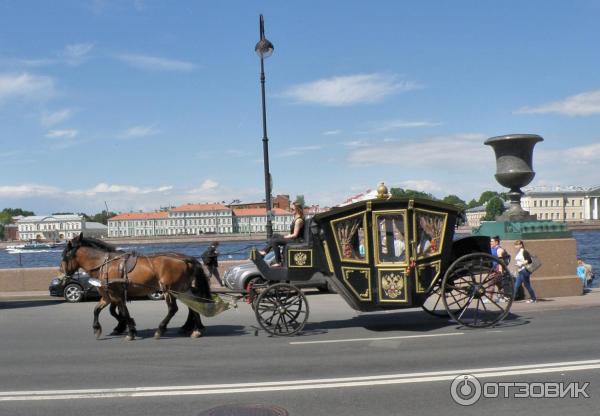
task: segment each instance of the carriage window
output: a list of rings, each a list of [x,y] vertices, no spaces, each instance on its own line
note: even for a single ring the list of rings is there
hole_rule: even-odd
[[[378,256],[380,262],[406,262],[406,256],[405,222],[404,215],[397,214],[387,215],[377,215],[376,218],[378,238]]]
[[[345,260],[364,260],[366,257],[366,244],[363,219],[362,213],[360,216],[339,221],[334,225],[340,247],[338,247],[341,257]]]
[[[429,257],[440,253],[443,240],[445,226],[446,214],[420,211],[418,211],[415,216],[416,226],[417,248],[417,257]]]

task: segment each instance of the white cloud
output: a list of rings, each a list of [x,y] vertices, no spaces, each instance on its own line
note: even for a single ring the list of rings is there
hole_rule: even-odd
[[[121,185],[115,184],[111,185],[106,183],[100,183],[90,189],[82,190],[67,191],[69,194],[93,196],[99,194],[135,194],[133,195],[156,193],[163,193],[169,191],[174,187],[170,186],[163,186],[156,188],[142,188],[131,185]]]
[[[572,116],[586,116],[594,114],[600,114],[600,90],[594,90],[567,97],[565,99],[533,107],[523,107],[517,110],[516,113],[527,114],[537,114],[554,113]]]
[[[441,185],[433,181],[425,179],[420,179],[416,180],[405,180],[400,182],[399,186],[405,189],[410,189],[419,191],[423,192],[432,193],[443,191],[445,190]]]
[[[123,62],[135,68],[150,71],[171,71],[186,72],[191,71],[197,66],[194,64],[186,61],[170,59],[146,55],[130,54],[121,54],[116,57]]]
[[[62,54],[64,58],[66,63],[74,66],[79,65],[85,61],[90,53],[94,46],[92,43],[79,43],[75,44],[66,45]]]
[[[41,117],[41,124],[46,127],[48,127],[60,123],[69,119],[72,114],[72,110],[67,108],[50,113],[44,112]]]
[[[375,74],[362,74],[346,76],[339,76],[296,85],[288,88],[281,95],[295,100],[299,102],[316,104],[328,106],[344,106],[362,103],[371,103],[380,101],[389,95],[396,93],[412,90],[420,87],[417,83],[410,81],[398,80],[396,75]]]
[[[380,123],[374,130],[381,131],[387,131],[396,129],[407,128],[411,128],[432,127],[439,126],[442,124],[438,122],[422,121],[416,121],[394,120],[388,120]]]
[[[325,131],[321,134],[326,135],[337,135],[341,133],[341,130],[337,129],[339,130],[333,130]]]
[[[45,76],[41,76],[24,73],[18,74],[0,73],[0,103],[12,99],[25,99],[42,100],[52,97],[55,93],[55,86],[52,78]]]
[[[367,143],[361,143],[360,147],[352,148],[348,156],[348,161],[353,164],[360,165],[393,164],[405,169],[411,167],[424,167],[429,166],[437,170],[447,168],[452,169],[464,166],[473,167],[474,163],[488,163],[490,159],[490,149],[482,144],[487,137],[481,134],[459,134],[447,136],[437,136],[421,139],[401,139],[373,140]]]
[[[62,130],[53,130],[49,131],[46,135],[47,138],[54,138],[71,139],[76,137],[79,133],[79,131],[74,129],[64,129]]]
[[[190,194],[194,194],[203,193],[209,191],[213,191],[217,189],[219,187],[219,183],[215,181],[210,179],[205,179],[202,183],[199,188],[195,188],[188,191],[186,192]]]
[[[322,148],[322,146],[318,145],[309,145],[305,146],[293,147],[283,151],[278,154],[277,155],[277,156],[282,157],[287,157],[299,155],[310,151],[318,150]]]
[[[32,184],[26,184],[24,185],[16,185],[0,186],[0,196],[4,198],[18,198],[27,197],[46,196],[53,195],[60,191],[58,188],[49,186]]]
[[[146,137],[155,135],[161,132],[153,125],[137,125],[139,126],[134,126],[123,131],[116,136],[121,139],[133,139]]]

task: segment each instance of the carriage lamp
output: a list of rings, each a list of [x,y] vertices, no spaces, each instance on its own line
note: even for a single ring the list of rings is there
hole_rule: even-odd
[[[263,149],[264,169],[265,191],[265,205],[267,217],[266,230],[267,238],[271,238],[273,233],[272,226],[271,188],[271,180],[269,168],[268,147],[268,143],[266,119],[265,86],[264,59],[272,55],[274,48],[273,44],[269,40],[265,38],[264,31],[264,21],[262,13],[259,19],[260,40],[255,47],[255,51],[260,58],[260,62],[261,72],[260,77],[262,101]]]

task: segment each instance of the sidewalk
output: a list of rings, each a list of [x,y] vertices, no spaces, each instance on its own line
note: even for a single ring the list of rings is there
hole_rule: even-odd
[[[595,307],[600,307],[600,288],[594,288],[582,296],[563,297],[540,299],[534,304],[525,303],[525,301],[515,301],[511,307],[511,311],[516,313],[566,309],[577,309]],[[63,297],[55,297],[49,296],[48,291],[31,291],[27,292],[0,292],[0,301],[6,302],[7,301],[44,300],[50,300],[63,301]],[[212,289],[216,292],[226,292],[229,290],[221,288],[216,282],[211,282]]]

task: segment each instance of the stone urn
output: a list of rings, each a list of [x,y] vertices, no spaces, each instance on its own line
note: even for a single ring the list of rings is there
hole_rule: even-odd
[[[535,175],[532,164],[533,150],[536,143],[543,141],[541,136],[533,134],[512,134],[510,135],[498,136],[487,139],[484,144],[492,147],[495,153],[496,159],[496,171],[495,178],[501,185],[510,189],[508,196],[510,203],[509,209],[496,219],[502,221],[523,221],[533,220],[537,219],[526,211],[522,209],[520,201],[523,193],[520,188],[529,184],[533,179]]]

